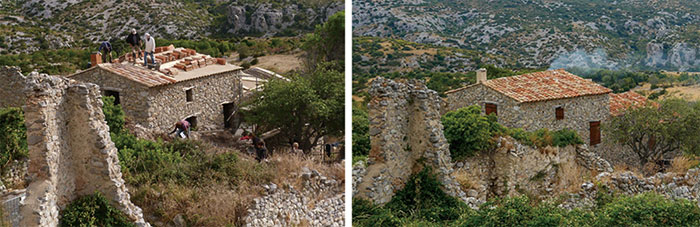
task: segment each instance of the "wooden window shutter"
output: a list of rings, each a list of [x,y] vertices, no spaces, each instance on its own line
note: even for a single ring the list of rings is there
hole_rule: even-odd
[[[563,107],[557,107],[555,110],[556,114],[555,112],[556,118],[556,120],[560,120],[564,119],[564,111]]]
[[[601,142],[600,121],[596,121],[594,122],[590,122],[590,145],[595,145],[601,143]]]
[[[492,103],[485,103],[485,114],[488,115],[493,113],[494,114],[497,116],[498,116],[497,107],[497,105]]]

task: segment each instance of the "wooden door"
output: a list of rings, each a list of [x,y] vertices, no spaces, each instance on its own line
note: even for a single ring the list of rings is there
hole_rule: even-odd
[[[590,145],[595,145],[600,143],[601,141],[600,122],[601,121],[594,121],[596,122],[591,122],[589,123],[590,127]]]
[[[493,113],[494,114],[497,116],[498,116],[497,107],[497,105],[492,103],[485,103],[485,114],[488,115]]]

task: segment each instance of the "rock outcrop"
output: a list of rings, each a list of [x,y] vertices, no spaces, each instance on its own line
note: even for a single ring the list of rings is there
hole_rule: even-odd
[[[389,201],[396,191],[402,189],[411,174],[419,171],[425,166],[431,166],[443,183],[446,192],[450,195],[466,200],[466,195],[451,175],[453,171],[448,144],[443,134],[443,127],[440,120],[440,110],[441,100],[436,91],[429,90],[421,81],[411,81],[407,83],[401,83],[379,77],[372,82],[369,92],[372,98],[369,104],[369,110],[371,149],[365,174],[360,182],[356,182],[357,192],[354,196],[367,199],[379,204],[383,204]]]
[[[319,7],[315,10],[311,8],[305,8],[300,5],[292,4],[282,7],[275,7],[273,4],[267,3],[252,5],[242,5],[238,3],[234,3],[228,6],[228,10],[226,15],[229,26],[227,32],[238,34],[244,32],[251,32],[267,34],[274,34],[296,25],[301,26],[304,24],[311,24],[316,21],[322,22],[327,20],[330,16],[344,9],[344,2],[331,2],[330,4]]]
[[[57,226],[59,222],[59,211],[78,197],[99,192],[109,199],[111,203],[139,226],[151,226],[144,221],[141,209],[131,203],[122,175],[116,148],[109,135],[109,129],[105,121],[99,87],[93,84],[80,83],[73,80],[36,73],[32,73],[24,80],[24,86],[15,88],[8,91],[14,93],[13,97],[27,96],[23,108],[27,130],[27,141],[29,153],[28,184],[24,198],[16,212],[20,217],[11,217],[14,226]]]

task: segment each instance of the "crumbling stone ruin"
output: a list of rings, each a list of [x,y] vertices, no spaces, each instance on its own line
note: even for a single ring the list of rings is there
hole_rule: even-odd
[[[93,84],[81,83],[73,80],[33,73],[26,77],[23,87],[18,82],[12,87],[5,87],[1,90],[12,92],[14,97],[25,95],[26,101],[23,106],[29,152],[28,185],[24,199],[19,205],[19,218],[11,217],[19,223],[13,223],[14,226],[57,226],[59,222],[59,211],[78,197],[99,192],[105,196],[111,203],[139,226],[151,226],[144,221],[141,209],[130,202],[130,197],[123,179],[115,145],[110,138],[109,131],[102,109],[102,102],[99,87]],[[15,70],[4,67],[2,72],[11,72]]]
[[[541,198],[550,198],[564,191],[575,189],[583,182],[582,176],[593,173],[612,172],[613,168],[608,162],[589,150],[587,145],[572,145],[564,147],[554,147],[536,148],[524,145],[510,137],[497,137],[496,142],[496,148],[490,152],[482,152],[455,163],[454,168],[457,181],[469,183],[461,185],[469,197],[474,197],[483,202],[492,197],[514,196],[525,193],[537,195]]]
[[[396,191],[402,189],[411,174],[419,171],[424,165],[432,167],[445,186],[445,191],[452,196],[463,198],[465,194],[451,175],[453,171],[448,144],[443,134],[443,127],[440,120],[440,110],[441,100],[436,91],[429,90],[421,81],[411,81],[407,83],[401,83],[379,77],[372,82],[369,92],[372,98],[369,104],[370,136],[371,146],[366,173],[362,176],[362,180],[356,183],[357,193],[353,196],[368,199],[378,204],[383,204],[389,201]]]

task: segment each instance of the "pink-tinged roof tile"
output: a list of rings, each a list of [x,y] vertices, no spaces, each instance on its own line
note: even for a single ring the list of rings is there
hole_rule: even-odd
[[[520,75],[516,76],[499,78],[485,81],[484,85],[493,89],[496,91],[512,98],[519,102],[533,102],[549,100],[610,93],[612,90],[589,80],[581,78],[562,69],[559,69]]]
[[[647,98],[637,93],[632,91],[627,92],[618,94],[610,94],[610,111],[611,115],[616,116],[623,114],[625,110],[631,107],[637,107],[645,105],[648,101]]]

